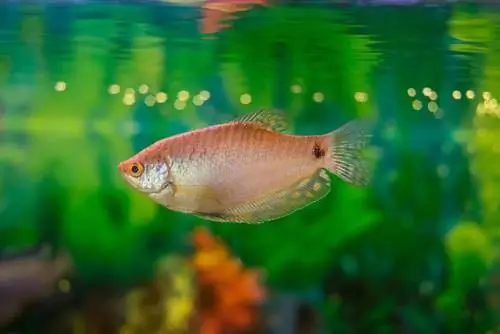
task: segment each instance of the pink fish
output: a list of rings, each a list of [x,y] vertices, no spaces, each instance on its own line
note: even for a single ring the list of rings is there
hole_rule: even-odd
[[[331,178],[327,170],[352,185],[365,186],[369,181],[368,164],[361,154],[370,137],[369,122],[361,120],[351,122],[338,129],[326,134],[305,136],[286,134],[287,123],[283,114],[276,110],[261,109],[241,117],[231,122],[196,130],[159,140],[130,158],[120,163],[118,167],[125,180],[134,188],[146,194],[155,201],[170,210],[192,214],[210,221],[244,223],[260,223],[284,217],[325,197],[330,191]]]
[[[215,33],[223,29],[231,26],[230,21],[237,19],[236,15],[230,15],[236,13],[251,10],[255,5],[268,6],[268,0],[215,0],[211,0],[205,2],[202,6],[202,10],[201,31],[205,34]]]

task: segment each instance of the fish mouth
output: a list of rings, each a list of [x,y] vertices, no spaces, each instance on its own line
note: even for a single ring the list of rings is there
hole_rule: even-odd
[[[120,162],[117,167],[119,171],[122,175],[125,174],[126,170],[124,162]]]

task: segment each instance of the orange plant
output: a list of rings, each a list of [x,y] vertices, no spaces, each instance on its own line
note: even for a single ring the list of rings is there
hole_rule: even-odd
[[[265,299],[265,292],[259,281],[259,271],[244,268],[239,259],[232,257],[228,249],[222,241],[211,235],[206,228],[198,228],[193,231],[193,241],[196,250],[192,260],[194,266],[197,273],[198,284],[199,334],[208,334],[237,333],[251,329],[259,320],[258,304]]]

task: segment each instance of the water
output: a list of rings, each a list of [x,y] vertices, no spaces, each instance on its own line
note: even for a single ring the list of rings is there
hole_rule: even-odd
[[[498,326],[497,240],[499,212],[498,132],[500,110],[496,99],[500,72],[500,10],[491,5],[374,6],[318,3],[307,5],[282,3],[263,5],[238,2],[231,5],[154,3],[124,4],[81,1],[22,5],[11,1],[0,6],[0,259],[25,261],[15,267],[0,263],[0,299],[11,292],[6,310],[0,309],[0,323],[19,333],[49,332],[113,333],[124,327],[129,332],[154,333],[163,322],[163,333],[200,332],[197,324],[186,330],[191,316],[207,326],[223,319],[221,313],[212,318],[203,312],[229,297],[198,281],[206,257],[223,265],[213,270],[215,278],[230,275],[235,262],[219,259],[199,245],[205,237],[199,225],[219,237],[246,269],[260,271],[260,286],[268,291],[265,298],[252,288],[251,273],[221,283],[224,294],[253,298],[251,310],[231,306],[221,312],[256,333],[484,333]],[[126,185],[117,172],[117,164],[158,139],[203,126],[224,122],[264,106],[286,110],[294,133],[315,134],[329,131],[356,117],[376,118],[375,139],[377,162],[374,181],[368,189],[357,189],[336,180],[331,196],[278,222],[256,226],[210,223],[162,208]],[[142,284],[148,285],[149,309],[132,298]],[[240,333],[225,321],[214,333]],[[147,325],[132,321],[136,307]],[[194,272],[186,263],[191,259],[199,266]],[[172,306],[154,304],[157,299],[168,300]]]

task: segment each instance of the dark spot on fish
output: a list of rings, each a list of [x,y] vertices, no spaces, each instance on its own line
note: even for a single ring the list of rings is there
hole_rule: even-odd
[[[137,173],[139,170],[139,168],[135,165],[133,166],[132,166],[131,170],[133,173]]]
[[[317,143],[315,143],[312,151],[315,158],[318,159],[324,157],[326,153],[324,149]]]

